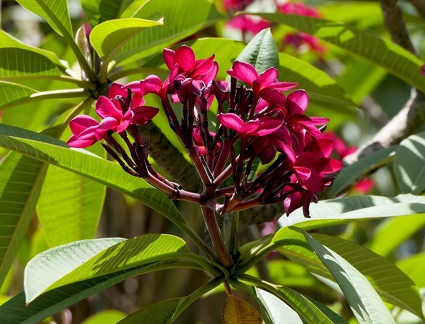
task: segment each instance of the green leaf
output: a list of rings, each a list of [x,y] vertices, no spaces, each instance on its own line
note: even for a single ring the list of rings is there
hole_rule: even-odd
[[[147,306],[140,310],[130,315],[124,319],[117,323],[121,324],[136,324],[141,323],[160,324],[169,322],[173,316],[182,298],[174,298],[172,299],[164,300]]]
[[[37,200],[39,196],[48,165],[17,153],[12,152],[0,163],[0,241],[0,285],[4,280],[17,254],[19,247],[28,228],[34,212]]]
[[[369,154],[352,164],[344,167],[339,173],[336,178],[332,183],[331,196],[336,196],[344,190],[355,184],[355,181],[359,179],[361,176],[366,174],[371,171],[388,164],[392,161],[396,151],[397,147],[393,146],[393,147],[386,148]]]
[[[0,48],[0,78],[26,77],[34,77],[57,76],[62,75],[55,64],[45,56],[35,52],[24,49],[16,48]]]
[[[72,36],[73,34],[70,17],[69,15],[68,4],[66,0],[16,0],[21,6],[43,18],[58,34],[63,35],[67,33]]]
[[[278,51],[275,42],[269,28],[258,33],[246,46],[238,56],[236,60],[249,63],[254,66],[258,73],[262,73],[268,69],[272,67],[279,69],[279,62]]]
[[[101,0],[80,0],[81,5],[83,9],[85,18],[86,18],[89,25],[93,28],[99,23],[100,19],[99,7]]]
[[[347,301],[355,316],[360,323],[395,323],[388,309],[382,301],[377,293],[364,276],[349,263],[336,253],[330,249],[321,244],[306,232],[303,232],[304,235],[311,248],[312,248],[323,263],[333,275],[339,286],[343,291]]]
[[[290,307],[284,302],[274,295],[264,290],[255,287],[255,290],[263,315],[266,324],[276,323],[280,321],[279,320],[284,318],[286,322],[291,323],[303,323],[300,317],[295,310]]]
[[[425,253],[420,253],[415,255],[414,255],[399,261],[396,263],[397,267],[401,269],[405,273],[414,281],[417,287],[421,288],[425,287],[425,276],[423,275],[425,271]]]
[[[425,167],[424,163],[425,157],[425,132],[413,135],[402,141],[398,147],[394,160],[393,169],[394,167],[394,174],[401,191],[404,193],[421,194],[425,189]]]
[[[59,59],[56,54],[50,51],[27,45],[14,38],[3,30],[0,30],[0,49],[7,49],[5,48],[13,49],[11,48],[29,51],[39,54],[45,57],[49,60],[56,65],[60,67],[64,67]],[[33,64],[35,62],[30,62]]]
[[[68,148],[65,143],[57,139],[14,127],[0,124],[0,146],[5,147],[45,162],[52,164],[94,180],[126,194],[159,212],[180,227],[187,225],[186,221],[170,199],[165,195],[145,182],[143,179],[133,177],[123,171],[120,166],[116,163],[102,159],[84,150]]]
[[[357,196],[320,201],[316,204],[310,204],[310,210],[311,218],[308,219],[304,217],[302,210],[296,210],[288,217],[285,215],[279,219],[279,226],[284,227],[295,225],[306,230],[328,226],[342,224],[355,220],[376,219],[395,216],[402,216],[425,213],[425,197],[411,195],[409,194],[403,194],[395,197],[371,196]]]
[[[30,261],[25,269],[24,284],[27,302],[30,302],[44,292],[76,282],[109,274],[141,265],[146,265],[158,261],[168,260],[178,257],[183,252],[189,252],[184,240],[175,236],[163,234],[149,234],[127,240],[115,238],[111,239],[99,239],[78,241],[50,249],[40,254]]]
[[[83,299],[102,291],[111,286],[133,276],[159,270],[170,267],[171,264],[175,264],[176,262],[167,261],[132,268],[128,270],[119,271],[111,274],[74,283],[63,287],[57,288],[42,295],[27,305],[25,301],[25,294],[22,292],[0,306],[0,318],[4,323],[17,324],[26,324],[37,323],[47,317],[56,313],[61,310],[74,304]]]
[[[321,234],[313,234],[312,236],[322,244],[328,247],[337,253],[364,275],[365,275],[382,298],[386,301],[409,311],[423,319],[422,308],[422,302],[419,293],[412,280],[396,266],[385,258],[355,243],[342,239],[338,237]]]
[[[236,297],[230,294],[226,299],[223,311],[223,324],[242,324],[246,323],[255,324],[259,324],[263,323],[262,317],[258,312],[251,304],[244,300]]]
[[[101,22],[117,18],[120,18],[122,12],[131,5],[134,0],[100,0],[99,9],[100,16],[100,20]]]
[[[146,28],[156,26],[161,26],[163,22],[136,18],[125,18],[119,19],[109,20],[100,24],[93,28],[92,32],[90,34],[90,42],[101,58],[109,62],[115,54],[124,45],[132,38]]]
[[[313,35],[325,41],[340,47],[350,53],[357,55],[366,59],[385,69],[389,72],[424,92],[425,86],[421,72],[422,61],[413,54],[394,43],[370,32],[360,30],[352,26],[338,23],[333,21],[303,16],[272,13],[258,13],[258,15],[273,22],[291,26],[302,32]]]
[[[385,220],[376,227],[369,246],[370,249],[383,256],[387,256],[396,248],[415,233],[421,230],[425,224],[425,217],[422,215],[414,215],[400,218],[392,218]]]
[[[28,101],[31,95],[37,92],[37,91],[22,85],[14,83],[8,82],[0,81],[0,111],[1,111],[27,101]]]
[[[116,56],[115,60],[121,64],[125,64],[157,53],[162,52],[163,48],[172,45],[202,29],[211,25],[224,18],[217,10],[214,4],[207,0],[191,0],[179,1],[158,0],[146,2],[132,18],[137,18],[150,19],[159,13],[164,17],[164,26],[150,28],[139,33],[123,46]],[[124,62],[127,58],[129,60]]]
[[[121,320],[126,317],[126,314],[120,311],[116,310],[108,309],[110,310],[104,310],[96,314],[91,316],[82,322],[82,324],[115,324],[119,322]]]

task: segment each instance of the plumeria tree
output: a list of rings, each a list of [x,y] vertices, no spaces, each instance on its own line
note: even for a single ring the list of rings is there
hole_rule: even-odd
[[[419,323],[425,320],[422,308],[424,255],[414,249],[423,236],[425,206],[423,172],[425,136],[421,131],[424,118],[424,80],[420,29],[425,12],[419,0],[400,5],[393,1],[324,4],[319,1],[316,7],[293,1],[125,0],[81,1],[77,16],[71,17],[67,0],[20,0],[9,10],[27,10],[43,19],[34,25],[44,27],[41,43],[31,45],[22,40],[29,30],[18,32],[4,25],[0,35],[1,120],[0,127],[0,293],[5,296],[0,307],[0,318],[6,323],[56,322],[61,323],[184,323],[196,321],[234,323]],[[367,132],[356,140],[351,139],[360,128]]]

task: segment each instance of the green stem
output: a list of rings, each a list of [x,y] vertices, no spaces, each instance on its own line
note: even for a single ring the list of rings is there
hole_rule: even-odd
[[[180,253],[178,258],[180,259],[187,260],[191,261],[199,265],[204,270],[208,272],[215,277],[223,277],[223,273],[206,260],[200,256],[193,253],[186,253],[182,252],[184,253]]]
[[[37,79],[55,80],[70,83],[75,84],[81,88],[87,89],[94,90],[96,89],[96,85],[92,82],[84,80],[74,77],[65,75],[55,76],[45,76],[47,75],[39,76],[40,75],[32,76],[25,76],[18,75],[20,76],[8,77],[2,77],[2,81],[8,80],[10,81],[14,81],[18,79],[23,79],[25,80],[30,79],[32,80]]]
[[[58,90],[39,92],[35,93],[30,96],[31,99],[43,100],[50,99],[57,99],[72,98],[89,97],[91,96],[91,92],[89,90],[80,88],[78,89],[70,89]]]
[[[233,255],[239,255],[239,239],[238,235],[239,219],[239,212],[234,212],[236,213],[231,214],[231,224],[229,236],[228,248],[232,256]]]
[[[210,291],[215,288],[222,283],[223,283],[224,279],[222,278],[214,278],[207,282],[206,284],[199,288],[191,294],[187,296],[182,298],[170,321],[171,323],[175,321],[178,316],[189,306],[195,301],[202,296]]]

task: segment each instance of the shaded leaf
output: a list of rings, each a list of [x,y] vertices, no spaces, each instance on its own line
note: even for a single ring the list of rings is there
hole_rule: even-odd
[[[371,171],[388,164],[392,161],[396,151],[397,147],[393,147],[385,148],[386,149],[379,150],[369,154],[352,164],[344,167],[338,174],[336,178],[332,183],[331,196],[335,196],[337,195],[349,187],[354,185],[356,180],[358,180],[361,176],[366,174]]]
[[[121,320],[118,324],[136,324],[141,323],[160,324],[169,322],[173,316],[182,298],[174,298],[172,299],[164,300],[147,306]]]
[[[30,302],[44,292],[76,282],[105,275],[137,266],[150,264],[154,262],[172,259],[178,256],[180,252],[189,252],[184,240],[175,236],[163,234],[148,234],[128,240],[117,238],[85,240],[71,243],[50,249],[40,254],[30,261],[25,269],[24,284],[27,302]]]
[[[96,26],[99,22],[100,20],[99,5],[101,1],[102,0],[80,0],[80,2],[84,12],[84,15],[87,21],[92,28]]]
[[[401,191],[405,193],[421,194],[425,189],[425,167],[424,163],[425,157],[425,132],[423,132],[418,134],[412,135],[400,143],[397,149],[393,164],[394,174]]]
[[[425,86],[421,72],[422,61],[413,54],[396,44],[390,41],[370,32],[360,30],[352,26],[342,24],[332,21],[304,16],[293,15],[274,13],[259,13],[258,15],[273,22],[288,25],[295,28],[299,31],[313,35],[325,41],[340,47],[348,52],[364,58],[384,68],[389,72],[424,92]]]
[[[382,301],[377,293],[364,276],[349,263],[336,253],[330,249],[321,244],[306,232],[303,233],[309,244],[320,259],[332,274],[345,295],[347,301],[355,316],[359,322],[376,323],[395,323],[388,309]]]
[[[65,0],[16,0],[21,6],[43,18],[58,34],[63,35],[67,33],[72,36],[73,34],[69,13],[68,6],[68,2]]]
[[[264,29],[255,36],[246,46],[238,56],[236,60],[249,63],[254,66],[258,73],[262,73],[268,69],[272,67],[276,68],[278,70],[279,66],[279,62],[278,51],[275,42],[271,33],[269,29]]]
[[[411,195],[409,194],[403,194],[395,197],[371,196],[356,196],[320,201],[316,204],[310,204],[310,210],[311,218],[307,219],[304,216],[302,210],[296,210],[288,217],[285,215],[279,219],[279,226],[284,227],[295,225],[306,230],[318,228],[333,225],[343,224],[355,220],[383,218],[394,216],[402,216],[425,213],[425,197]]]
[[[120,18],[122,12],[131,5],[134,0],[100,0],[99,9],[100,17],[100,21],[102,22],[113,19],[118,18]]]
[[[24,102],[28,101],[31,95],[37,92],[36,90],[15,83],[0,81],[0,111],[14,106]]]
[[[231,295],[227,297],[224,307],[223,314],[223,322],[226,324],[236,324],[240,323],[241,324],[252,323],[261,324],[263,321],[261,316],[255,308],[251,304],[246,301]]]
[[[11,151],[0,165],[0,249],[0,285],[4,280],[17,254],[19,247],[28,228],[33,215],[47,169],[47,165],[41,162]]]
[[[396,266],[385,258],[355,243],[342,239],[338,237],[321,234],[313,234],[312,236],[322,244],[328,247],[337,253],[368,278],[375,289],[384,300],[396,306],[410,311],[420,317],[423,317],[422,312],[422,302],[419,293],[412,280]]]

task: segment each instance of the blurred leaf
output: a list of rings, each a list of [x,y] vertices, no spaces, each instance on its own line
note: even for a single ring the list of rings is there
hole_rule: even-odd
[[[8,108],[13,107],[22,103],[30,100],[30,96],[37,92],[30,88],[15,83],[0,81],[0,111]]]
[[[310,34],[330,43],[340,47],[348,52],[364,58],[384,68],[391,73],[415,87],[425,92],[425,85],[421,73],[421,69],[423,62],[413,54],[394,43],[370,32],[360,30],[354,27],[331,21],[303,16],[273,13],[259,13],[258,15],[273,22],[288,25],[295,28],[300,31]]]
[[[116,310],[104,310],[92,316],[91,316],[82,322],[82,324],[115,324],[119,322],[121,320],[126,317],[126,314],[120,311]]]
[[[30,261],[25,269],[24,283],[27,302],[30,302],[44,292],[76,282],[109,274],[141,265],[145,265],[155,262],[176,258],[183,252],[189,251],[184,240],[175,236],[164,234],[148,234],[127,240],[116,238],[85,240],[66,244],[43,252]]]
[[[0,285],[4,280],[17,254],[19,247],[28,228],[34,212],[37,200],[39,196],[47,168],[46,164],[14,152],[10,152],[0,165],[0,238]]]
[[[29,50],[18,48],[0,48],[0,78],[27,77],[58,76],[61,74],[56,65],[49,59],[45,56]]]
[[[33,47],[25,44],[14,38],[3,30],[0,30],[0,53],[4,49],[18,49],[23,50],[30,51],[34,53],[39,54],[45,57],[53,63],[59,67],[63,67],[63,65],[56,54],[50,51],[41,49],[37,47]],[[35,62],[31,62],[32,64]],[[36,57],[38,56],[33,56]]]
[[[358,27],[367,28],[376,25],[382,25],[383,22],[382,11],[379,3],[372,1],[344,1],[331,3],[326,1],[318,8],[320,13],[324,16],[325,19],[337,20],[339,22],[354,24]]]
[[[81,300],[102,291],[115,284],[133,276],[154,271],[163,269],[176,261],[168,261],[135,267],[127,270],[118,271],[111,274],[74,283],[63,287],[57,288],[42,295],[27,305],[25,301],[25,294],[22,292],[17,295],[4,304],[0,306],[0,320],[9,324],[37,323],[48,316],[52,315],[65,308],[76,303]]]
[[[21,6],[43,18],[57,33],[64,36],[66,32],[67,34],[73,36],[73,33],[69,13],[67,0],[16,0]]]
[[[103,22],[107,20],[115,19],[116,18],[120,18],[122,12],[135,1],[133,0],[100,0],[99,9],[100,17],[100,21]]]
[[[109,62],[112,58],[120,49],[123,46],[132,38],[143,30],[149,27],[158,26],[162,25],[162,22],[135,18],[125,18],[119,19],[109,20],[100,24],[93,28],[92,32],[90,34],[90,41],[93,47],[102,59]]]
[[[425,132],[413,135],[402,141],[398,147],[394,160],[393,169],[394,167],[394,174],[401,191],[404,193],[421,194],[425,189],[425,166],[424,162],[425,158]]]
[[[249,63],[254,66],[258,73],[262,73],[268,69],[272,67],[279,69],[279,60],[277,47],[274,40],[272,35],[270,29],[264,29],[255,36],[246,46],[238,56],[236,60]]]
[[[84,12],[84,15],[91,28],[95,27],[99,22],[100,20],[99,5],[101,1],[102,0],[80,0],[81,5]]]
[[[425,223],[425,219],[424,215],[413,215],[411,216],[396,218],[391,218],[384,221],[378,225],[375,229],[370,243],[369,248],[380,255],[387,256],[402,243],[412,236],[415,233],[423,229]]]
[[[395,323],[388,309],[382,301],[377,293],[364,276],[349,263],[333,251],[321,244],[306,232],[303,232],[309,245],[332,274],[340,287],[344,293],[345,297],[357,320],[361,323]]]
[[[138,200],[162,214],[178,226],[183,227],[187,226],[186,221],[170,199],[165,195],[147,183],[142,179],[131,176],[123,171],[121,167],[116,163],[102,159],[84,150],[68,148],[65,143],[57,139],[14,127],[0,124],[0,145],[42,161],[52,164],[94,180],[126,194]]]
[[[259,324],[263,323],[262,317],[258,312],[251,304],[246,301],[231,295],[229,295],[226,300],[224,307],[223,314],[223,323],[228,324],[245,324],[250,323],[255,324]]]
[[[274,295],[262,289],[255,288],[256,293],[263,315],[266,324],[277,323],[283,323],[285,322],[293,324],[299,323],[303,323],[298,313],[284,302]]]
[[[419,293],[412,280],[396,266],[385,258],[355,243],[342,239],[338,237],[321,234],[312,234],[312,236],[322,244],[328,247],[337,253],[347,261],[370,280],[372,285],[384,300],[396,306],[408,310],[418,316],[423,318],[422,311],[422,302]]]
[[[421,288],[425,287],[425,278],[424,274],[425,270],[425,252],[423,252],[406,258],[401,260],[396,263],[397,267],[401,269],[405,273],[414,281],[417,287]]]
[[[163,48],[171,45],[193,34],[202,29],[211,25],[224,18],[216,9],[213,3],[207,0],[191,0],[179,1],[158,0],[146,2],[132,18],[137,18],[150,19],[159,13],[164,17],[164,26],[150,28],[141,32],[124,45],[118,53],[115,60],[121,64],[123,64],[156,54],[162,52]]]
[[[315,229],[327,226],[342,224],[355,220],[376,219],[394,216],[403,216],[415,214],[425,214],[425,197],[411,195],[409,194],[403,194],[395,197],[371,196],[356,196],[320,201],[316,204],[310,204],[310,210],[311,218],[305,218],[303,214],[302,210],[296,210],[288,217],[285,215],[280,218],[278,223],[280,227],[285,227],[294,225],[305,230]]]
[[[147,306],[139,310],[118,322],[120,324],[135,324],[142,323],[157,324],[168,323],[173,316],[182,298],[174,298],[172,299],[164,300]]]
[[[384,166],[388,164],[392,161],[396,151],[397,147],[393,146],[388,148],[382,149],[369,154],[352,164],[344,167],[338,174],[335,180],[333,181],[331,191],[331,196],[335,196],[339,194],[344,190],[354,185],[356,180],[365,175],[369,172],[378,168]]]

